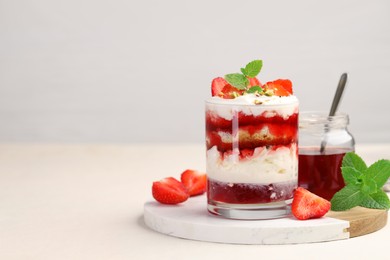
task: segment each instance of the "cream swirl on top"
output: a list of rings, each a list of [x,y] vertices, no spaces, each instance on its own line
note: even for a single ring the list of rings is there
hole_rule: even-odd
[[[239,96],[233,99],[226,99],[215,96],[212,97],[207,100],[208,110],[214,113],[220,117],[230,121],[237,112],[241,112],[247,115],[252,115],[257,116],[262,114],[265,112],[267,117],[271,117],[277,114],[283,117],[283,118],[287,118],[293,114],[298,112],[298,107],[299,103],[297,97],[293,95],[285,96],[268,96],[252,94],[244,94],[246,95]],[[220,106],[225,105],[227,106]]]

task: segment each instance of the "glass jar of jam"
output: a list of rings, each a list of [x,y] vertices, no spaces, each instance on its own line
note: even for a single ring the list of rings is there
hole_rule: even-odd
[[[298,185],[328,200],[332,198],[335,193],[345,186],[341,172],[341,166],[344,155],[348,152],[354,151],[355,140],[347,128],[349,121],[349,116],[344,113],[338,113],[334,116],[329,116],[324,112],[301,112],[299,118],[299,148]]]

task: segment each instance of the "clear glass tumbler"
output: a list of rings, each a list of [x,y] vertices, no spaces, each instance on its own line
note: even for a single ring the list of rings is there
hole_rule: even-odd
[[[347,128],[349,121],[349,116],[344,113],[338,113],[334,116],[329,116],[324,112],[301,112],[299,120],[299,185],[324,198],[330,200],[336,192],[345,186],[341,171],[342,159],[347,152],[354,151],[355,142],[353,137]]]
[[[211,100],[206,101],[206,136],[207,158],[206,168],[208,179],[207,195],[209,212],[229,218],[236,219],[266,219],[282,217],[290,213],[290,206],[298,180],[298,102],[295,98],[294,101],[286,104],[269,105],[263,104],[250,104],[246,105],[228,104]]]

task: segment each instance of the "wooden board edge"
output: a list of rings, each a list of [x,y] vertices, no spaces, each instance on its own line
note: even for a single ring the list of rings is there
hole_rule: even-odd
[[[361,236],[372,233],[381,229],[387,224],[388,214],[387,210],[374,209],[370,209],[361,207],[356,207],[346,211],[337,212],[331,211],[325,216],[329,217],[349,221],[350,227],[345,231],[349,232],[349,237],[351,238]]]

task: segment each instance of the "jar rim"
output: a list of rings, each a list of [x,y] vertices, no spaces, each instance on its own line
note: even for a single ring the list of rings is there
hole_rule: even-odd
[[[305,125],[332,124],[343,124],[347,125],[349,122],[349,117],[347,113],[343,112],[338,112],[333,116],[329,116],[329,113],[324,111],[300,111],[299,114],[299,124],[301,125]]]

